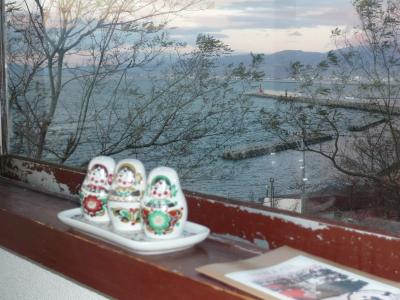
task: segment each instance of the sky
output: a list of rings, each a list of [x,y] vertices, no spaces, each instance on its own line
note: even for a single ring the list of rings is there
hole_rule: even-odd
[[[198,33],[208,33],[228,44],[234,50],[239,53],[272,53],[284,50],[297,50],[323,52],[334,48],[330,38],[331,30],[337,27],[342,29],[349,30],[357,24],[357,18],[350,0],[214,0],[202,5],[203,9],[187,11],[174,18],[170,24],[172,38],[185,41],[192,46]]]

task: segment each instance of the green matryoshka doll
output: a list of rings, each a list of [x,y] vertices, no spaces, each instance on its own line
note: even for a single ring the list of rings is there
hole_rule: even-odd
[[[145,235],[153,239],[171,239],[176,238],[182,235],[188,212],[186,200],[182,191],[177,173],[174,169],[166,167],[157,167],[151,171],[148,177],[146,191],[142,207],[142,217]]]

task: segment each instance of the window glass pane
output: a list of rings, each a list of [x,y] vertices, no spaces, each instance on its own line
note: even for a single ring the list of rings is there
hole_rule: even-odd
[[[399,138],[399,50],[400,10],[398,1],[267,1],[217,0],[213,1],[51,0],[7,1],[8,91],[12,121],[11,153],[67,165],[84,167],[93,156],[110,155],[117,160],[135,156],[146,164],[147,171],[160,164],[177,168],[186,189],[355,222],[371,223],[372,218],[397,220],[399,213],[398,169],[400,153]]]

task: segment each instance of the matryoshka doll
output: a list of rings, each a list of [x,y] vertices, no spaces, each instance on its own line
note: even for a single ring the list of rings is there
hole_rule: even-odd
[[[124,231],[134,231],[142,229],[140,209],[146,186],[146,180],[145,169],[143,165],[139,160],[133,159],[123,159],[117,165],[109,197],[108,206],[111,221],[115,230]]]
[[[142,211],[142,216],[145,235],[154,239],[169,239],[179,237],[183,232],[184,225],[187,219],[187,204],[179,182],[178,176],[175,170],[167,167],[159,167],[152,170],[149,175],[147,183],[146,192],[143,202]]]
[[[106,223],[110,221],[107,209],[107,205],[108,197],[113,175],[115,164],[114,160],[110,157],[104,156],[99,156],[92,159],[89,164],[87,174],[82,185],[80,192],[80,199],[84,217],[91,222],[102,223]]]

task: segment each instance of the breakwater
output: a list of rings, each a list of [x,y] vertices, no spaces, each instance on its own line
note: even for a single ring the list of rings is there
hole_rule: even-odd
[[[277,92],[279,93],[249,93],[248,95],[253,97],[264,98],[270,98],[289,103],[292,102],[296,102],[316,105],[320,105],[329,107],[334,108],[341,108],[366,111],[374,113],[382,113],[382,109],[379,105],[375,103],[363,102],[359,100],[350,101],[346,100],[337,100],[321,98],[311,98],[298,95],[299,94],[291,93]],[[400,106],[391,107],[392,111],[392,115],[400,115]]]
[[[233,149],[225,150],[222,156],[224,159],[231,160],[240,160],[260,156],[282,151],[293,149],[297,149],[301,147],[301,142],[297,140],[298,141],[290,141],[278,143],[271,145],[254,145],[245,147],[241,149]],[[317,136],[311,137],[304,140],[306,145],[310,145],[320,143],[327,141],[332,140],[332,135],[319,135]]]
[[[385,120],[387,119],[383,118],[376,121],[360,125],[350,125],[348,128],[349,131],[356,132],[364,131],[371,128],[375,127],[387,121]]]

